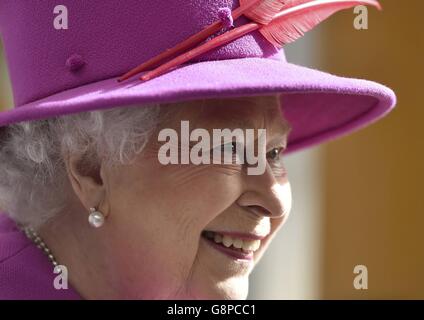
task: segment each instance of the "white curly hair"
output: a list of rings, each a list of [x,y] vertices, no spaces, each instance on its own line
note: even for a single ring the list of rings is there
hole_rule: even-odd
[[[0,128],[0,207],[13,219],[21,225],[37,228],[66,207],[71,186],[67,174],[64,159],[65,154],[76,154],[81,155],[79,166],[80,170],[91,170],[103,162],[106,166],[123,165],[130,163],[133,158],[142,151],[161,118],[161,105],[146,105],[142,107],[132,106],[126,106],[99,111],[84,112],[41,120],[21,122]]]

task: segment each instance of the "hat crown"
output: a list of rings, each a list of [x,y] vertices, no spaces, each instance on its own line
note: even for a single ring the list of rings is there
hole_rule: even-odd
[[[236,9],[239,5],[239,0],[168,0],[164,1],[138,0],[115,1],[93,0],[61,0],[62,7],[58,7],[57,1],[47,0],[43,1],[3,0],[0,3],[0,32],[4,44],[14,96],[15,105],[19,106],[46,97],[55,93],[105,79],[117,77],[141,63],[174,46],[219,19],[219,9],[224,8]],[[191,61],[219,60],[252,57],[274,58],[284,59],[284,52],[275,48],[257,32],[253,32],[215,49]],[[242,16],[235,21],[235,27],[247,23],[248,19]]]

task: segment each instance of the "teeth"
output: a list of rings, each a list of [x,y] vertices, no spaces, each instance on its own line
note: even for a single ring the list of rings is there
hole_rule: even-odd
[[[230,237],[226,235],[224,235],[222,241],[223,245],[226,247],[230,247],[233,243],[233,239]]]
[[[215,233],[214,239],[215,243],[221,243],[223,239],[223,237],[219,234]]]
[[[233,246],[236,248],[241,249],[243,246],[243,240],[239,239],[235,239],[233,242]]]
[[[232,246],[232,247],[246,251],[255,251],[259,249],[261,243],[260,240],[243,240],[239,238],[233,238],[227,235],[223,235],[209,231],[205,233],[206,237],[212,240],[216,243],[218,244],[223,243],[221,244],[228,248]]]
[[[250,251],[256,251],[260,246],[260,240],[246,240],[244,241],[243,242],[243,250]]]

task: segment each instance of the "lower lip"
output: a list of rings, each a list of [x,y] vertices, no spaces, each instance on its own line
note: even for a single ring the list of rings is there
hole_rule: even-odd
[[[233,259],[249,261],[253,261],[254,256],[253,252],[247,253],[246,253],[228,248],[214,242],[213,240],[202,237],[209,245]]]

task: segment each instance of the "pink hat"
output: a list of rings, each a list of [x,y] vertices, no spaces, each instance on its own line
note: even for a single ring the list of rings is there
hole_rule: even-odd
[[[241,0],[241,4],[236,0],[184,0],[149,1],[141,0],[109,1],[95,0],[61,1],[62,6],[57,6],[57,1],[44,1],[2,0],[0,4],[0,34],[3,39],[16,108],[0,113],[0,126],[27,120],[39,119],[85,111],[105,109],[127,105],[141,105],[197,99],[284,93],[284,113],[293,128],[289,141],[288,151],[292,151],[349,133],[379,119],[393,108],[396,98],[392,90],[382,85],[364,80],[344,78],[288,63],[283,52],[261,28],[268,22],[262,21],[249,32],[202,54],[148,81],[141,81],[138,76],[122,82],[116,80],[128,71],[173,47],[212,24],[219,26],[216,38],[240,27],[253,25],[257,18],[247,12],[239,17],[234,14],[237,9],[254,2],[267,7],[268,13],[273,10],[270,6],[280,3],[279,12],[287,10],[294,4],[312,2],[305,0]],[[277,32],[284,33],[302,32],[297,26]],[[215,40],[210,36],[205,42]]]

